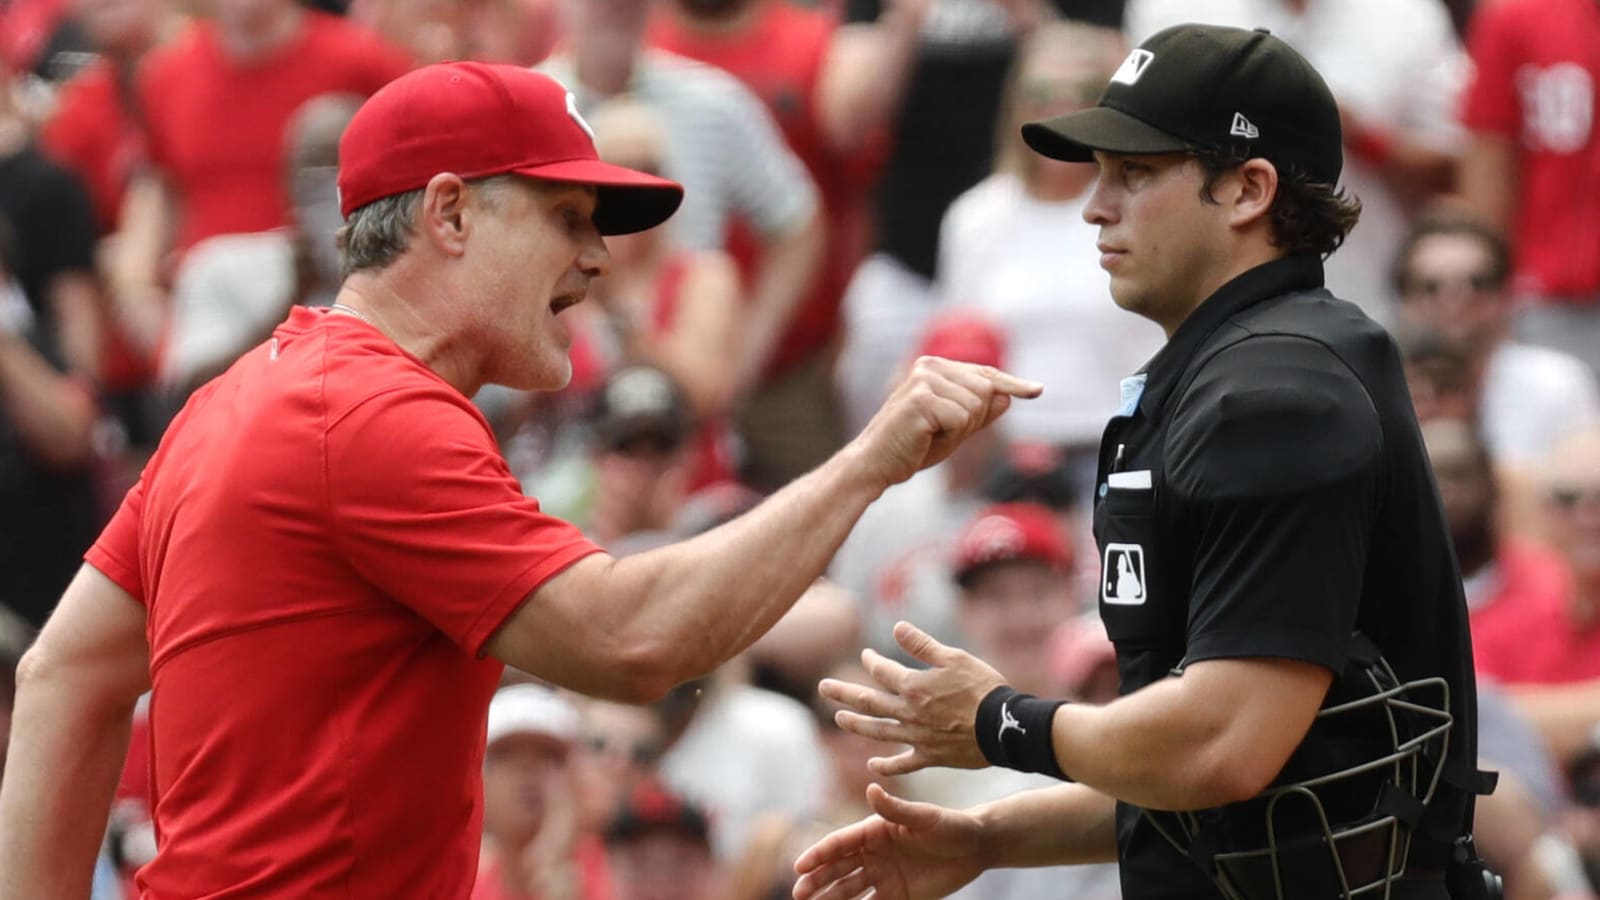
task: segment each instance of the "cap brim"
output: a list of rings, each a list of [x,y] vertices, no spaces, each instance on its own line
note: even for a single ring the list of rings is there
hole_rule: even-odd
[[[594,216],[596,226],[602,235],[628,234],[646,230],[665,222],[681,205],[684,189],[677,182],[602,161],[578,159],[514,170],[516,174],[538,179],[592,185],[597,188],[598,201]]]
[[[1064,161],[1091,162],[1095,151],[1139,155],[1180,152],[1193,149],[1193,145],[1181,138],[1163,131],[1119,110],[1103,105],[1042,121],[1024,124],[1021,129],[1024,142],[1036,152],[1046,157]]]

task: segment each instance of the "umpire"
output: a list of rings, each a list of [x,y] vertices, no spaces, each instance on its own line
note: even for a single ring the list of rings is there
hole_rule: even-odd
[[[824,682],[822,692],[854,709],[839,716],[847,729],[911,748],[873,764],[884,775],[937,765],[979,768],[989,763],[1051,774],[1073,783],[960,812],[868,792],[878,816],[833,833],[801,856],[796,897],[852,895],[873,886],[883,898],[946,894],[986,867],[1092,861],[1116,853],[1125,898],[1481,898],[1496,889],[1470,847],[1473,798],[1493,785],[1476,767],[1475,686],[1461,583],[1396,350],[1385,330],[1323,288],[1323,259],[1337,249],[1359,215],[1359,204],[1335,188],[1342,167],[1340,113],[1323,79],[1295,50],[1267,32],[1185,24],[1151,36],[1116,71],[1096,107],[1023,127],[1027,144],[1047,158],[1098,163],[1100,180],[1085,207],[1117,305],[1160,323],[1170,340],[1143,371],[1123,381],[1122,407],[1104,431],[1094,526],[1102,560],[1099,610],[1116,647],[1122,697],[1102,708],[1034,698],[1009,689],[989,666],[902,623],[896,637],[930,668],[912,671],[868,652],[874,686]],[[951,862],[929,862],[961,841]]]

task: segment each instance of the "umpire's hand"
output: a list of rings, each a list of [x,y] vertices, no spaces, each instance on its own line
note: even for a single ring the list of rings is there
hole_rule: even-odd
[[[825,678],[819,685],[820,694],[849,708],[835,713],[835,721],[847,731],[882,741],[910,746],[893,757],[876,757],[868,761],[873,772],[885,776],[904,774],[926,767],[982,768],[988,766],[973,732],[977,709],[984,696],[1005,681],[999,672],[977,657],[941,643],[908,622],[898,622],[894,631],[897,643],[930,668],[915,671],[869,649],[862,652],[862,660],[878,687]]]
[[[867,465],[882,478],[885,486],[902,482],[921,469],[942,461],[963,441],[992,422],[1009,408],[1012,397],[1033,398],[1041,394],[1044,386],[989,367],[925,356],[920,358],[853,443],[863,455]]]

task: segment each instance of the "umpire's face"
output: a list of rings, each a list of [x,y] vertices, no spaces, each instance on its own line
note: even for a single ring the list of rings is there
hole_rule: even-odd
[[[1234,220],[1242,180],[1232,173],[1221,176],[1207,196],[1205,171],[1193,157],[1184,154],[1124,155],[1095,151],[1099,174],[1083,213],[1084,220],[1099,227],[1100,266],[1109,272],[1112,298],[1121,307],[1151,319],[1164,328],[1169,336],[1196,306],[1226,281],[1240,250]]]

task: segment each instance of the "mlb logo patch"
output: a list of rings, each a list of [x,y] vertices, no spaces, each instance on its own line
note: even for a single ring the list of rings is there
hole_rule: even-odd
[[[1135,84],[1149,65],[1153,61],[1154,55],[1151,51],[1143,49],[1134,49],[1119,67],[1113,75],[1110,81],[1130,85]]]
[[[1145,604],[1147,583],[1142,545],[1122,543],[1107,543],[1102,572],[1102,602],[1113,605],[1141,605]]]

